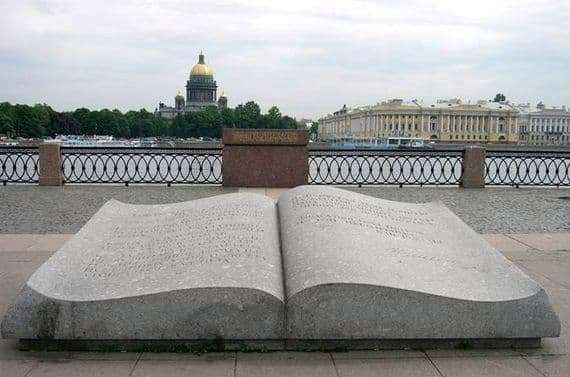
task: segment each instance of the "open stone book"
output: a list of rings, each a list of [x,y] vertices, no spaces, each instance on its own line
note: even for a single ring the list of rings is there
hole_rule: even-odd
[[[239,340],[353,340],[534,339],[559,336],[560,324],[544,290],[534,281],[479,236],[441,203],[411,204],[382,200],[335,188],[302,186],[288,191],[276,202],[262,195],[237,193],[188,202],[162,205],[131,205],[112,200],[105,204],[81,230],[33,274],[2,322],[2,335],[6,338],[52,340],[202,340],[206,339]]]

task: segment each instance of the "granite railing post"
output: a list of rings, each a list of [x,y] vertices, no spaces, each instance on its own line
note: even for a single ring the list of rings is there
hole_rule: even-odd
[[[308,132],[304,130],[239,129],[225,128],[223,132],[223,185],[234,187],[292,187],[308,184]]]
[[[485,148],[478,146],[468,146],[464,148],[463,157],[463,173],[460,186],[464,188],[485,188],[485,175],[486,171],[485,166],[486,152]]]
[[[61,168],[62,162],[60,143],[44,143],[39,146],[39,186],[63,186],[63,176]]]

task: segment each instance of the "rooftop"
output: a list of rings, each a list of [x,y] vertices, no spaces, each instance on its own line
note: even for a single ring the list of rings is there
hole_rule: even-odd
[[[366,105],[351,107],[342,106],[344,107],[332,114],[328,114],[326,117],[348,114],[355,114],[367,111],[390,110],[399,110],[403,111],[410,110],[451,109],[455,111],[506,111],[517,112],[520,110],[508,102],[492,102],[483,100],[463,102],[459,99],[456,98],[452,99],[444,99],[438,100],[434,103],[424,103],[416,100],[408,101],[401,99],[391,99],[379,102],[373,105]]]

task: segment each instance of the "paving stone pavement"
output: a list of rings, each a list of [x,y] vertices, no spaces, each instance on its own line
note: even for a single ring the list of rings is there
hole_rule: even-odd
[[[239,353],[183,354],[161,353],[100,353],[78,352],[22,352],[17,350],[17,343],[11,340],[0,340],[0,377],[74,376],[138,376],[259,376],[334,377],[367,376],[430,377],[511,376],[570,377],[570,232],[551,234],[487,234],[482,236],[541,284],[548,292],[562,323],[562,334],[560,338],[543,340],[543,347],[536,349],[392,351],[360,351],[331,353],[309,352]],[[33,234],[0,234],[0,316],[4,315],[7,308],[30,275],[42,263],[72,235],[56,234],[43,235]]]
[[[463,189],[448,187],[405,187],[401,188],[393,187],[363,187],[361,188],[346,188],[357,192],[384,199],[407,202],[416,202],[441,201],[465,222],[479,233],[525,233],[548,232],[570,232],[570,188],[532,188],[490,187],[483,189]]]
[[[35,185],[9,185],[0,187],[0,233],[76,233],[93,215],[104,203],[113,198],[122,202],[141,204],[157,204],[187,201],[227,193],[236,192],[237,189],[224,188],[220,186],[186,186],[178,185],[170,187],[163,185],[132,185],[128,187],[117,185],[68,185],[60,187],[42,187]]]
[[[69,185],[61,187],[40,187],[36,185],[9,185],[0,187],[0,233],[75,233],[107,201],[112,198],[125,202],[147,204],[185,201],[237,191],[237,189],[225,188],[218,186],[177,186],[167,187],[163,185],[132,185],[128,187],[113,185]],[[407,202],[424,202],[440,200],[472,228],[481,233],[513,233],[566,232],[570,231],[570,199],[560,199],[570,197],[570,188],[511,188],[461,189],[453,187],[409,187],[367,186],[360,188],[352,186],[346,186],[342,188],[376,197]],[[262,193],[277,198],[283,190],[258,188],[247,190]]]

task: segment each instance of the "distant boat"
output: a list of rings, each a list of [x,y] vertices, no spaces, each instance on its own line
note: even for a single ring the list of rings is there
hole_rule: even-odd
[[[409,148],[422,148],[431,147],[431,145],[425,143],[425,140],[421,138],[405,137],[390,137],[386,138],[382,138],[360,139],[356,140],[351,138],[343,139],[332,143],[332,147],[335,149],[386,149]]]

